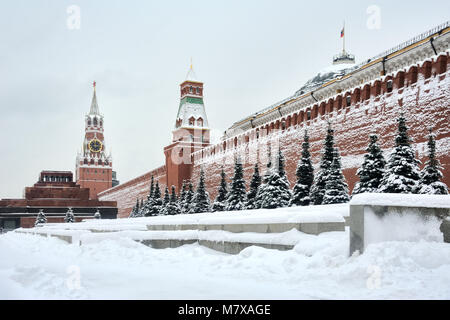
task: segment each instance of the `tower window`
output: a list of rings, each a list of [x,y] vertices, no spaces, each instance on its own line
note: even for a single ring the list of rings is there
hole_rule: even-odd
[[[189,88],[189,92],[192,93],[193,92],[193,88],[191,85]]]
[[[97,118],[94,118],[93,122],[94,126],[97,126]]]
[[[198,87],[196,88],[197,94],[200,94],[200,88]]]
[[[347,96],[346,99],[346,104],[348,108],[351,104],[351,96]]]
[[[203,125],[203,120],[201,117],[197,119],[197,126],[198,126],[202,127]]]
[[[193,117],[189,118],[189,124],[190,126],[194,126],[195,124],[195,119],[196,118]]]

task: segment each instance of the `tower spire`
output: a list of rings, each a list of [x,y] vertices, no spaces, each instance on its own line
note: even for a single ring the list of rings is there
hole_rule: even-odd
[[[96,83],[94,80],[93,85],[93,90],[94,88],[93,96],[92,100],[89,114],[92,115],[99,115],[99,109],[96,96]]]
[[[195,73],[193,69],[193,65],[192,58],[191,56],[191,60],[189,69],[187,74],[186,77],[185,81],[192,81],[199,82]]]

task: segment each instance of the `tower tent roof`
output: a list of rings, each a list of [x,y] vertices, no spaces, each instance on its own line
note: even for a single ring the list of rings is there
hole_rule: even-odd
[[[99,109],[97,101],[95,86],[94,84],[94,91],[91,104],[90,110],[89,114],[92,115],[99,115]]]
[[[199,81],[193,69],[193,68],[192,64],[191,64],[187,74],[186,77],[185,81],[188,81],[197,82],[201,83],[200,79]]]

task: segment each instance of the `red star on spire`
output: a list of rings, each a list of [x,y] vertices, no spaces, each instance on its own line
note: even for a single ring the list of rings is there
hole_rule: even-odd
[[[94,90],[96,86],[96,81],[94,81],[93,84]]]

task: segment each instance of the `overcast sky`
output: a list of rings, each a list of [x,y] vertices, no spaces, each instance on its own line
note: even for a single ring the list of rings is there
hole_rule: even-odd
[[[292,94],[319,71],[330,65],[332,56],[341,50],[340,30],[345,19],[347,48],[360,61],[382,52],[449,19],[450,1],[440,1],[302,1],[226,0],[184,1],[16,0],[0,2],[0,121],[1,135],[0,198],[22,197],[24,187],[35,183],[41,170],[74,170],[77,150],[81,149],[84,133],[84,115],[88,112],[92,96],[92,82],[97,80],[97,94],[100,111],[105,117],[106,148],[113,153],[113,167],[122,183],[164,163],[163,147],[169,144],[179,101],[179,84],[184,80],[192,56],[196,74],[205,84],[205,104],[210,126],[216,130],[223,131],[236,121]],[[68,10],[73,4],[80,8],[79,30],[75,19],[76,12]],[[376,19],[378,7],[380,15],[379,25]]]

